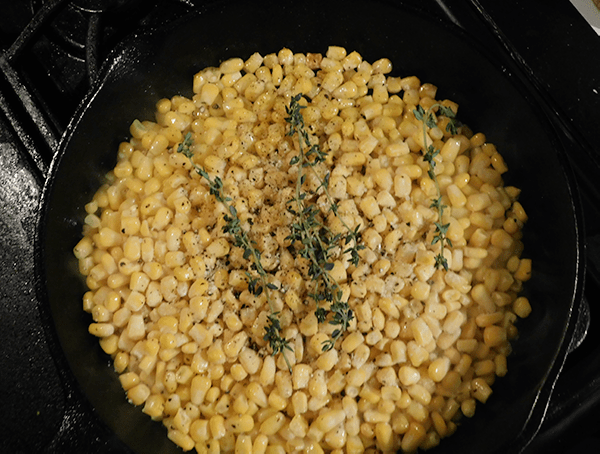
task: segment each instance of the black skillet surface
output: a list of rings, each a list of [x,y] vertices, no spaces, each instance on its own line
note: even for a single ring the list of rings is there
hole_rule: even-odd
[[[287,46],[296,52],[325,52],[330,43],[359,51],[368,62],[386,56],[393,61],[396,75],[415,75],[438,86],[438,96],[458,101],[460,118],[474,129],[483,131],[505,156],[510,170],[506,182],[523,188],[522,202],[531,217],[525,231],[525,255],[534,259],[534,275],[525,288],[535,308],[532,316],[518,324],[521,334],[509,359],[509,374],[495,383],[494,393],[486,405],[479,405],[476,416],[432,452],[453,452],[458,449],[467,453],[518,452],[535,433],[544,414],[554,382],[567,350],[573,329],[572,316],[579,303],[583,268],[577,205],[560,147],[539,111],[518,80],[485,56],[473,39],[429,17],[388,4],[372,4],[367,16],[352,2],[308,2],[278,5],[278,9],[262,13],[254,4],[236,3],[216,4],[173,24],[135,37],[119,50],[103,70],[105,76],[84,102],[64,136],[44,191],[44,213],[40,226],[40,272],[60,343],[79,385],[102,419],[134,452],[178,452],[165,437],[165,430],[127,403],[107,357],[86,330],[91,318],[81,310],[81,297],[85,289],[71,251],[80,236],[84,212],[83,208],[115,163],[117,144],[126,137],[132,119],[151,119],[155,100],[176,94],[191,95],[192,75],[205,66],[212,66],[229,57],[246,57],[257,50],[263,55]]]

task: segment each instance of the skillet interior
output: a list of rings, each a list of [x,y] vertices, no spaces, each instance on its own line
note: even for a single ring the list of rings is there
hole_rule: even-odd
[[[87,97],[64,137],[44,192],[45,208],[40,226],[41,276],[45,280],[47,296],[61,345],[78,383],[99,415],[125,444],[138,452],[177,452],[162,427],[128,404],[107,356],[100,350],[96,339],[86,332],[91,318],[81,310],[81,297],[85,290],[71,251],[80,237],[85,205],[114,165],[118,143],[127,137],[132,119],[151,119],[156,100],[176,94],[191,95],[192,75],[199,70],[233,56],[245,58],[257,51],[264,55],[288,46],[295,52],[326,52],[328,45],[339,45],[360,52],[368,62],[387,56],[394,64],[394,75],[415,75],[438,86],[438,96],[459,102],[459,118],[475,130],[484,132],[503,154],[510,168],[506,183],[523,188],[521,200],[531,218],[525,230],[525,255],[534,260],[534,277],[525,286],[535,312],[518,325],[521,334],[509,359],[509,374],[494,384],[494,393],[486,405],[479,405],[476,416],[432,452],[452,452],[460,447],[462,452],[508,452],[523,442],[516,439],[524,426],[526,434],[534,431],[541,418],[558,364],[562,363],[578,282],[580,259],[577,218],[568,179],[558,145],[538,109],[519,88],[519,84],[458,31],[411,10],[388,4],[370,7],[368,16],[353,2],[322,2],[306,1],[263,13],[252,2],[218,4],[168,27],[135,37],[116,53],[100,85]]]

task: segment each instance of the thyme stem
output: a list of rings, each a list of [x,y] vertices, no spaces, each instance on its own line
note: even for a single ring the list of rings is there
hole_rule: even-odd
[[[331,338],[323,343],[322,351],[327,351],[333,348],[336,342],[348,328],[354,314],[346,301],[342,301],[343,293],[339,285],[329,272],[333,269],[334,264],[329,262],[331,251],[338,243],[342,236],[333,234],[329,228],[315,217],[318,211],[314,205],[306,206],[307,194],[301,190],[306,176],[304,169],[311,168],[319,183],[317,191],[320,187],[326,196],[331,210],[348,232],[345,238],[346,243],[354,243],[344,252],[351,252],[352,263],[357,264],[359,259],[358,250],[365,247],[359,244],[359,226],[353,231],[338,215],[337,208],[328,191],[328,176],[324,179],[319,176],[314,167],[325,160],[326,155],[318,145],[311,145],[310,138],[306,130],[301,112],[303,106],[299,104],[300,94],[293,97],[287,110],[288,116],[286,120],[290,125],[289,135],[298,134],[299,154],[291,160],[290,165],[298,165],[298,174],[296,182],[295,197],[291,202],[297,210],[289,208],[290,212],[298,217],[298,222],[293,224],[290,239],[299,241],[303,246],[299,254],[310,261],[309,273],[314,284],[314,292],[311,296],[317,305],[316,314],[319,322],[324,322],[327,316],[324,308],[320,307],[320,301],[329,301],[333,316],[329,323],[340,326],[332,332]],[[321,282],[324,288],[320,292]]]
[[[441,114],[445,116],[449,119],[446,129],[451,133],[456,134],[456,130],[459,124],[455,117],[455,113],[450,108],[436,102],[425,111],[423,107],[419,105],[413,112],[416,118],[422,123],[424,158],[429,165],[428,176],[433,180],[437,193],[437,197],[431,202],[431,207],[436,209],[438,213],[438,221],[434,223],[436,229],[436,233],[432,241],[432,245],[440,242],[440,251],[435,258],[435,264],[436,268],[442,267],[445,271],[449,270],[447,260],[444,255],[445,246],[452,247],[452,242],[446,235],[449,227],[449,223],[443,224],[444,209],[446,208],[442,201],[441,189],[435,171],[436,162],[435,157],[440,153],[439,149],[427,144],[428,137],[427,132],[428,128],[432,128],[438,125],[434,115],[434,109],[439,108]]]
[[[234,238],[234,245],[240,247],[244,250],[244,258],[252,260],[253,267],[258,275],[258,281],[253,278],[250,273],[246,273],[249,279],[249,290],[257,297],[264,291],[269,308],[268,325],[265,329],[264,341],[268,341],[274,355],[281,353],[290,373],[292,369],[289,361],[285,354],[285,350],[293,351],[288,340],[281,337],[281,325],[269,291],[278,289],[267,281],[267,274],[262,265],[260,252],[255,246],[254,242],[243,228],[234,206],[229,203],[231,199],[224,194],[222,181],[218,176],[213,180],[205,169],[193,162],[192,142],[192,134],[188,132],[184,140],[178,147],[177,152],[181,153],[188,157],[195,171],[208,182],[211,193],[217,201],[223,204],[228,214],[223,217],[227,223],[223,228],[225,233],[230,233]]]

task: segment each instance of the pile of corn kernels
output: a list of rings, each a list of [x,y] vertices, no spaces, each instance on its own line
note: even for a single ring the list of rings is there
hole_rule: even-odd
[[[504,187],[502,176],[508,169],[501,155],[485,136],[462,126],[456,135],[446,130],[443,116],[425,139],[437,149],[435,172],[445,207],[443,223],[448,224],[447,271],[434,265],[440,244],[433,241],[438,213],[430,203],[438,195],[423,155],[423,127],[413,113],[418,104],[426,110],[437,102],[458,111],[456,103],[436,100],[436,87],[413,76],[391,76],[392,64],[386,57],[369,64],[357,53],[332,45],[325,54],[300,54],[284,48],[277,53],[231,59],[195,74],[192,97],[177,96],[157,101],[154,121],[133,121],[130,140],[120,145],[117,165],[87,206],[83,237],[74,250],[89,290],[83,298],[84,309],[92,315],[89,333],[99,337],[102,349],[111,357],[129,401],[167,427],[169,439],[184,449],[201,453],[390,452],[432,448],[455,431],[461,417],[473,417],[477,402],[487,402],[495,379],[505,375],[517,318],[529,315],[531,305],[520,293],[531,272],[531,260],[522,257],[521,230],[527,219],[516,187]],[[354,314],[350,326],[331,351],[321,349],[336,327],[317,320],[305,269],[288,242],[292,216],[285,206],[293,196],[298,168],[289,163],[298,152],[297,138],[287,135],[286,108],[295,94],[303,93],[305,127],[328,157],[315,171],[330,175],[328,193],[338,206],[339,217],[323,215],[323,220],[333,231],[340,230],[340,219],[352,229],[359,225],[364,248],[355,267],[340,247],[331,270]],[[269,292],[292,350],[273,357],[264,336],[270,311],[264,293],[258,296],[248,290],[249,261],[224,230],[226,213],[194,166],[223,181],[223,189],[262,256],[261,262],[274,289]],[[304,185],[318,207],[324,204],[318,180],[309,174]],[[191,132],[193,163],[176,149]]]

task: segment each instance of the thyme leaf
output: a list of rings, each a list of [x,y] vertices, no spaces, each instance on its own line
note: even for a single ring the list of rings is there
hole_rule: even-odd
[[[192,159],[193,155],[193,151],[191,149],[193,142],[192,134],[193,133],[189,132],[184,136],[184,141],[179,144],[177,150],[178,153],[182,153],[183,154],[190,159]]]

